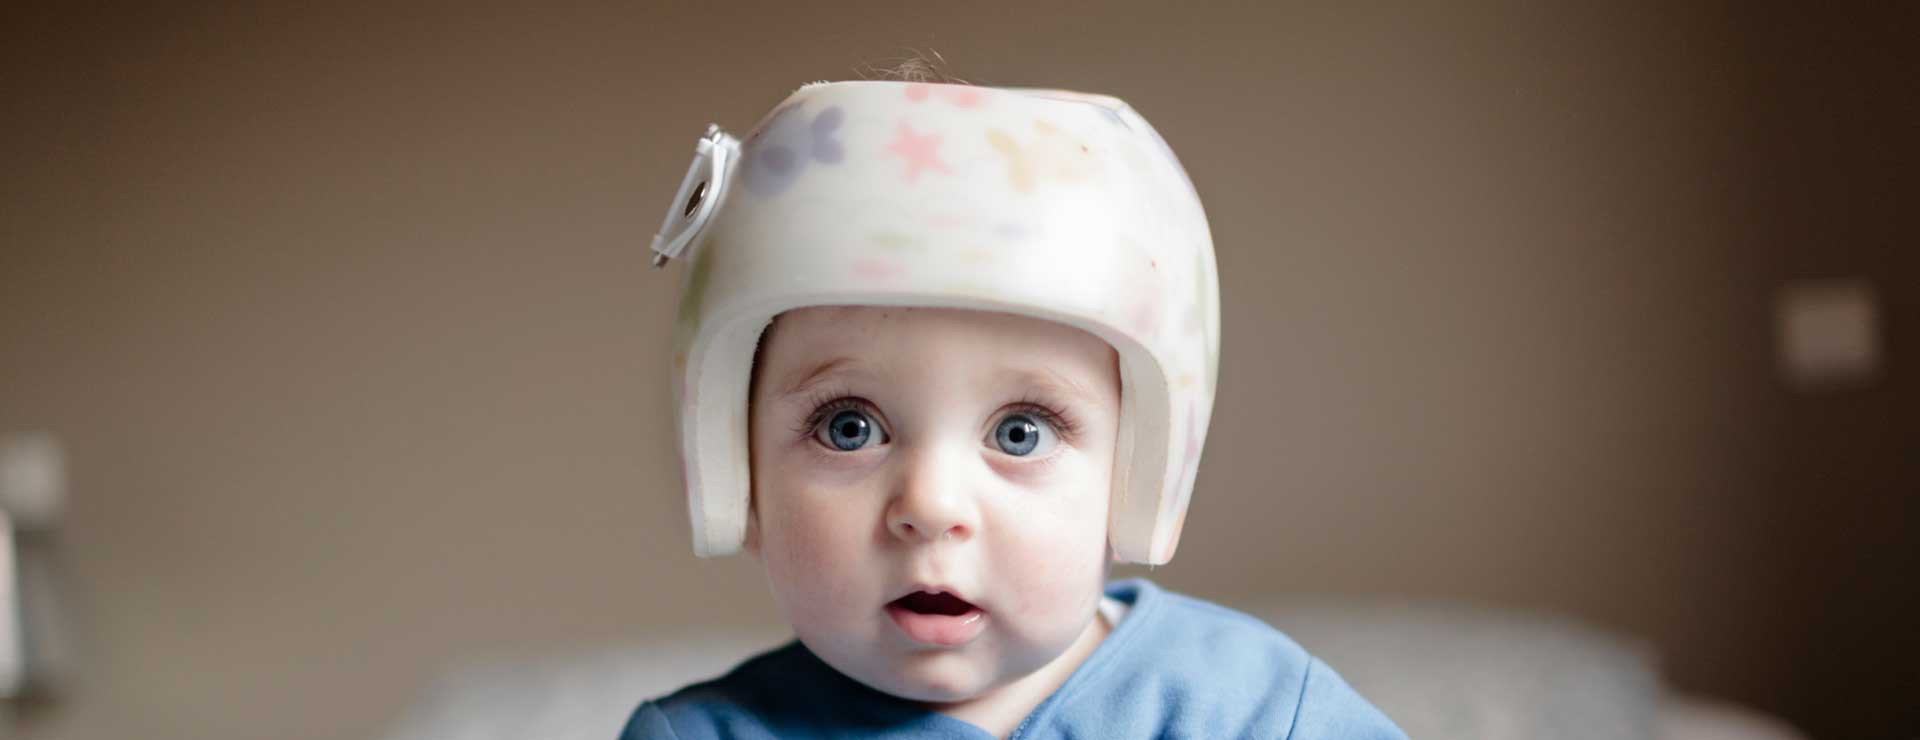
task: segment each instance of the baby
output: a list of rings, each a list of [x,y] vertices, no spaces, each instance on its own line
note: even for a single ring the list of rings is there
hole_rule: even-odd
[[[747,661],[725,676],[640,705],[623,738],[1396,738],[1404,735],[1327,666],[1257,619],[1133,580],[1106,584],[1109,562],[1167,563],[1177,545],[1212,405],[1218,348],[1217,278],[1209,232],[1196,194],[1170,150],[1139,115],[1116,98],[1063,92],[896,82],[808,84],[775,109],[742,144],[711,128],[655,242],[656,262],[689,259],[675,340],[682,461],[698,555],[750,552],[762,562],[774,597],[798,640]]]

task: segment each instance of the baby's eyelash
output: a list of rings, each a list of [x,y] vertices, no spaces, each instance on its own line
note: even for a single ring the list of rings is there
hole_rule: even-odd
[[[806,405],[814,409],[793,430],[796,435],[809,438],[816,433],[820,425],[833,415],[845,410],[860,410],[872,414],[870,403],[852,396],[845,388],[829,387],[817,390],[810,394]],[[1052,427],[1062,440],[1070,443],[1077,439],[1080,426],[1076,416],[1064,408],[1051,404],[1041,397],[1028,393],[1011,406],[1011,412],[1023,413],[1035,417]]]
[[[1064,409],[1048,404],[1045,400],[1028,393],[1014,407],[1031,415],[1040,417],[1041,421],[1048,423],[1064,441],[1070,442],[1076,439],[1079,426],[1076,418],[1069,412]]]
[[[804,437],[812,437],[820,425],[832,415],[844,410],[867,410],[867,404],[862,400],[851,397],[846,390],[838,388],[822,388],[810,394],[807,405],[814,409],[793,431],[798,435]]]

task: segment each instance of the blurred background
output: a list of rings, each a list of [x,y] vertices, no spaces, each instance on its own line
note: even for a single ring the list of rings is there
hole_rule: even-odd
[[[792,88],[937,51],[953,74],[980,84],[1053,86],[1116,94],[1140,109],[1178,151],[1208,206],[1221,266],[1224,341],[1218,408],[1179,558],[1149,575],[1166,586],[1225,602],[1277,593],[1552,613],[1645,647],[1673,691],[1755,709],[1818,737],[1911,737],[1920,722],[1920,371],[1917,22],[1895,6],[1628,3],[1583,9],[1530,4],[1177,7],[1172,4],[607,4],[527,8],[380,4],[294,7],[194,3],[21,7],[1,10],[0,431],[30,453],[57,440],[65,493],[56,522],[16,522],[18,550],[47,569],[71,656],[47,688],[0,702],[0,735],[38,740],[376,737],[415,707],[439,676],[473,657],[589,653],[702,625],[778,626],[753,561],[693,559],[677,482],[666,369],[676,276],[648,269],[646,246],[708,121],[742,132]]]

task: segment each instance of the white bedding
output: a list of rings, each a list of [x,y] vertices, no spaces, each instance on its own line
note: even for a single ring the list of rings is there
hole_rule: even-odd
[[[1651,648],[1564,619],[1454,606],[1286,601],[1235,605],[1277,625],[1338,670],[1347,680],[1416,738],[1530,739],[1535,738],[1652,738],[1660,740],[1799,740],[1803,737],[1782,721],[1739,706],[1674,695],[1662,685]],[[451,667],[392,728],[386,740],[615,740],[629,712],[641,700],[723,672],[739,660],[789,639],[784,629],[763,627],[697,630],[655,635],[634,644],[586,653],[540,656],[481,656]]]

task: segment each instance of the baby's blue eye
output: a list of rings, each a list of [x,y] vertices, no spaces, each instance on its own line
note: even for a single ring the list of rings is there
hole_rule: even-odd
[[[1038,451],[1043,452],[1051,448],[1054,441],[1054,434],[1052,429],[1042,422],[1037,422],[1027,415],[1015,414],[1005,418],[997,425],[994,436],[995,446],[1008,454],[1018,456],[1028,456]],[[1040,449],[1044,440],[1046,449]]]
[[[856,410],[843,410],[832,417],[819,434],[821,441],[843,451],[853,451],[866,447],[869,442],[875,439],[876,426],[863,412]]]

